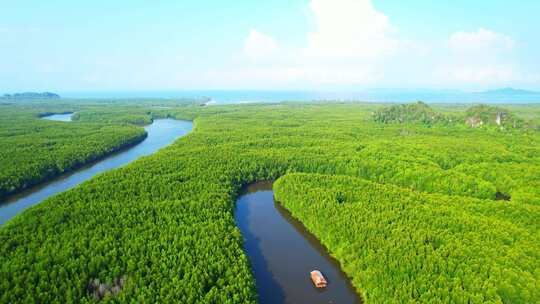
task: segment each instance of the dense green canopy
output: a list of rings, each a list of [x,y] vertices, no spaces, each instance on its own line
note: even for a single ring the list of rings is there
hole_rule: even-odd
[[[66,112],[66,108],[55,106],[36,107],[18,106],[1,106],[0,111],[0,198],[37,184],[58,175],[100,158],[115,151],[142,141],[147,136],[143,128],[122,124],[113,124],[86,122],[59,122],[43,120],[38,117],[47,114]]]
[[[354,285],[369,303],[404,303],[408,302],[437,303],[536,303],[540,298],[539,280],[540,242],[539,223],[540,209],[526,204],[502,203],[495,201],[431,194],[424,194],[389,185],[383,185],[352,177],[306,174],[291,174],[281,178],[274,185],[275,197],[318,238],[341,263],[344,270],[352,279]]]
[[[286,103],[263,105],[153,108],[141,106],[152,117],[171,117],[194,120],[194,131],[156,154],[100,176],[29,209],[0,228],[0,302],[95,302],[91,286],[96,280],[112,285],[123,277],[126,281],[118,295],[104,297],[109,302],[256,303],[255,283],[242,247],[242,238],[233,218],[234,203],[242,185],[259,180],[271,180],[290,173],[301,172],[319,175],[293,175],[278,182],[277,196],[334,254],[353,278],[353,283],[370,303],[398,302],[392,291],[411,301],[430,302],[450,297],[456,303],[540,301],[538,290],[540,274],[538,215],[540,204],[540,134],[532,130],[475,129],[438,124],[427,127],[420,124],[384,124],[373,122],[371,114],[379,105]],[[505,194],[510,201],[495,201],[498,192]],[[315,228],[312,219],[329,216]]]
[[[395,105],[378,110],[374,114],[374,120],[383,123],[419,123],[427,125],[448,121],[448,119],[435,111],[425,103],[420,101],[412,104],[401,104]]]
[[[466,111],[465,118],[465,123],[471,127],[490,126],[498,126],[504,128],[518,128],[524,126],[524,121],[511,113],[506,109],[498,107],[486,105],[478,105],[470,108]]]

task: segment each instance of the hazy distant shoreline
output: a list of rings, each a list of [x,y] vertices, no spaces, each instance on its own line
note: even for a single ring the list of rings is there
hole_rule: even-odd
[[[307,91],[274,91],[252,90],[202,90],[180,91],[110,91],[78,92],[74,91],[58,92],[65,98],[81,98],[85,99],[98,98],[186,98],[207,97],[217,104],[260,102],[300,101],[325,100],[380,102],[412,102],[420,100],[431,103],[496,103],[505,104],[540,103],[540,93],[516,90],[508,92],[500,90],[477,93],[443,90],[412,90],[390,89],[378,89],[353,92]]]
[[[265,102],[302,101],[353,101],[387,103],[400,103],[422,101],[429,103],[480,103],[503,104],[540,104],[540,92],[528,91],[509,88],[482,92],[466,92],[454,90],[396,89],[375,89],[359,91],[343,91],[339,92],[325,91],[291,91],[249,90],[208,90],[160,91],[57,91],[58,95],[52,93],[55,98],[80,99],[150,99],[207,98],[210,104],[233,104]],[[30,93],[7,95],[3,99],[20,99]],[[39,97],[43,94],[34,93],[29,99]]]

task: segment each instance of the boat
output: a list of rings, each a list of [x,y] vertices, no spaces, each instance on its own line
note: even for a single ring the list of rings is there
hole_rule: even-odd
[[[327,285],[327,281],[319,270],[312,270],[310,274],[312,280],[314,284],[317,288],[325,288]]]

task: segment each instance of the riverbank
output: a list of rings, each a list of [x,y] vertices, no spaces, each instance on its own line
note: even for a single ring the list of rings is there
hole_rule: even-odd
[[[341,271],[339,263],[328,254],[326,250],[316,238],[306,230],[302,223],[292,217],[288,211],[275,201],[272,189],[272,182],[257,182],[246,187],[236,202],[235,215],[235,220],[244,238],[244,249],[250,260],[256,283],[259,303],[262,304],[301,303],[348,303],[353,304],[362,302],[346,275]],[[310,272],[316,269],[323,273],[328,282],[328,286],[323,289],[315,288],[310,278]]]
[[[0,225],[23,210],[57,193],[64,191],[81,183],[97,174],[122,166],[140,157],[148,155],[170,144],[179,137],[184,135],[191,131],[192,127],[192,122],[178,121],[170,119],[158,119],[151,125],[145,127],[145,132],[140,136],[129,139],[121,145],[110,149],[100,157],[90,158],[87,163],[82,163],[74,165],[70,170],[66,171],[61,174],[48,176],[51,179],[42,185],[37,184],[32,188],[28,188],[15,194],[5,197],[0,205]]]
[[[20,106],[7,106],[0,111],[0,173],[0,203],[5,201],[7,197],[37,185],[58,176],[75,170],[85,165],[99,160],[112,153],[132,146],[146,139],[146,131],[142,128],[126,124],[116,125],[96,123],[62,122],[42,119],[37,117],[33,109],[22,110]]]
[[[488,302],[537,303],[540,296],[535,288],[539,281],[534,271],[538,266],[538,196],[529,187],[538,183],[538,134],[409,124],[378,124],[372,121],[372,108],[359,105],[282,105],[218,106],[159,110],[160,114],[176,117],[196,117],[196,130],[165,149],[125,167],[102,174],[70,190],[54,196],[11,220],[0,229],[0,283],[0,303],[15,303],[23,299],[32,302],[91,302],[93,296],[88,284],[97,281],[112,286],[117,278],[125,278],[126,283],[112,301],[160,303],[257,303],[257,288],[249,258],[243,249],[244,239],[233,217],[240,186],[259,180],[272,180],[296,171],[330,176],[327,183],[335,182],[337,188],[321,188],[320,179],[294,192],[300,198],[307,197],[306,204],[317,204],[305,218],[322,221],[317,212],[325,212],[328,222],[323,230],[329,240],[343,245],[334,249],[343,259],[343,270],[350,264],[357,269],[386,269],[385,265],[396,271],[360,273],[359,279],[370,279],[371,284],[361,289],[369,303],[399,302],[408,298],[412,302],[435,302],[449,295],[455,296],[451,302]],[[463,180],[511,189],[513,194],[508,202],[475,199],[474,187],[464,193]],[[448,268],[444,257],[453,253],[460,271]],[[445,280],[429,276],[439,268],[452,277]],[[482,277],[490,274],[489,289],[484,288]],[[410,260],[414,266],[401,270],[401,265]],[[357,254],[365,254],[365,262],[360,264]],[[349,186],[351,178],[363,180]],[[495,270],[489,273],[480,264]],[[428,259],[422,255],[427,252],[433,253]],[[448,225],[454,228],[449,235]]]
[[[146,132],[127,139],[127,141],[120,143],[120,145],[111,147],[108,149],[97,154],[91,156],[83,161],[77,161],[62,170],[62,171],[53,169],[55,168],[48,169],[46,175],[40,176],[39,179],[31,180],[26,180],[22,186],[12,191],[0,192],[0,206],[12,200],[14,196],[29,190],[32,191],[32,188],[51,181],[52,180],[60,177],[63,175],[73,173],[80,169],[93,164],[97,162],[113,155],[116,153],[124,151],[139,144],[147,138],[147,133]]]

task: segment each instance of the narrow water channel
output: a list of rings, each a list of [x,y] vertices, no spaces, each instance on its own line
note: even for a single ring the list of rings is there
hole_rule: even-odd
[[[40,117],[42,118],[42,119],[55,121],[59,121],[68,122],[72,121],[72,117],[74,113],[65,113],[63,114],[54,114]]]
[[[79,169],[57,177],[50,181],[31,188],[18,194],[8,197],[0,202],[0,225],[24,210],[40,202],[53,195],[67,190],[91,178],[97,174],[116,168],[123,166],[143,156],[149,155],[166,146],[172,143],[178,138],[187,134],[192,130],[192,122],[169,119],[160,119],[155,121],[150,125],[146,126],[147,138],[140,143],[132,147],[113,154],[99,161],[83,167]]]
[[[362,302],[347,277],[341,270],[338,262],[329,255],[319,241],[305,229],[301,223],[293,218],[287,210],[274,200],[271,182],[259,182],[246,188],[236,203],[235,220],[244,237],[244,248],[250,260],[256,281],[260,304],[301,303],[317,304],[322,303],[344,303],[349,304]],[[328,281],[328,286],[324,289],[315,288],[310,278],[310,272],[315,269],[320,270]]]

